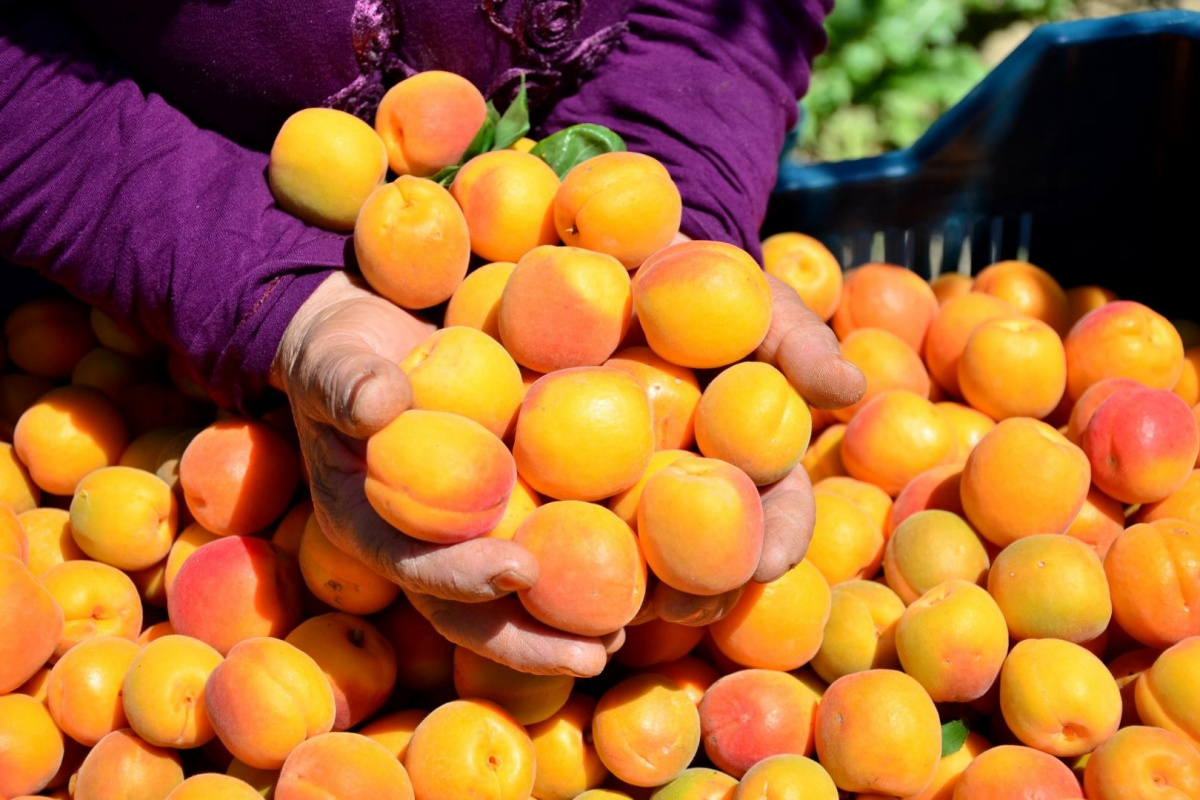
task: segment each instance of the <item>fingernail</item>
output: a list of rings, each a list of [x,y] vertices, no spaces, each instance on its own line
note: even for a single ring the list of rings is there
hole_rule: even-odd
[[[518,573],[511,571],[506,571],[497,575],[491,580],[491,584],[497,591],[504,592],[512,592],[530,588],[533,584],[524,576]]]

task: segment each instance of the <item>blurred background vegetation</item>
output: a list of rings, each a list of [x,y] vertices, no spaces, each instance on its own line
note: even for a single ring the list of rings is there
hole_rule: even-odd
[[[1047,22],[1165,8],[1200,8],[1200,0],[837,0],[826,25],[830,41],[829,49],[815,62],[811,88],[801,104],[801,122],[790,137],[783,157],[803,163],[861,158],[910,145],[946,110],[970,90],[1037,25]]]

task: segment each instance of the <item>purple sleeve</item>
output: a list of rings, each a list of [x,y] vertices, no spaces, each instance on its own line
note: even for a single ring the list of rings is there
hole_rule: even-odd
[[[59,16],[48,13],[13,23],[0,16],[0,254],[19,265],[32,266],[85,301],[99,306],[119,319],[133,320],[184,353],[221,402],[243,408],[266,388],[268,371],[284,329],[299,306],[333,268],[344,267],[346,237],[314,229],[276,209],[265,178],[266,156],[242,148],[215,133],[200,129],[156,95],[144,93],[132,79],[92,50],[81,34]]]
[[[631,149],[652,155],[663,162],[681,190],[685,207],[682,228],[690,237],[730,241],[760,256],[758,233],[776,177],[778,160],[786,132],[796,123],[796,101],[807,89],[812,58],[824,48],[826,40],[822,24],[833,0],[635,0],[625,38],[575,94],[553,109],[544,126],[547,133],[577,122],[602,123],[622,134]]]

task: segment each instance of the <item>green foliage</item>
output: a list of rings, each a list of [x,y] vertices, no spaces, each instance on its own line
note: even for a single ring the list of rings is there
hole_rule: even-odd
[[[1084,0],[838,0],[825,25],[830,39],[829,50],[816,60],[810,91],[802,103],[801,126],[795,155],[803,161],[827,161],[863,157],[910,145],[927,127],[982,79],[990,69],[982,45],[996,32],[1012,31],[1018,38],[1029,25],[1095,12]],[[1110,0],[1114,5],[1103,13],[1174,4],[1169,0]]]

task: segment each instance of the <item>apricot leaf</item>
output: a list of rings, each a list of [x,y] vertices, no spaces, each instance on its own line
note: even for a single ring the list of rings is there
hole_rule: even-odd
[[[524,76],[522,75],[519,91],[516,97],[496,123],[492,150],[500,150],[509,148],[527,134],[530,129],[527,95]]]
[[[540,140],[530,152],[547,163],[561,179],[575,166],[590,158],[605,153],[627,150],[624,140],[615,132],[604,126],[588,123],[570,126]]]
[[[970,731],[962,719],[949,722],[942,725],[942,745],[941,756],[945,757],[960,751]]]

